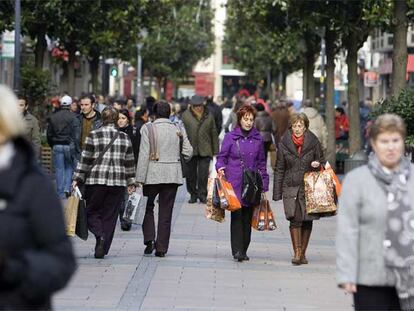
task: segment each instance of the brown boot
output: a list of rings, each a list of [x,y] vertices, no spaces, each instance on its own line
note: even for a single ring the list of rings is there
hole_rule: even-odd
[[[300,259],[301,264],[308,264],[308,261],[305,254],[309,241],[311,235],[312,229],[303,229],[302,227],[301,232],[301,240],[302,252],[301,261]]]
[[[302,252],[301,245],[301,228],[292,227],[294,228],[290,228],[290,231],[293,248],[294,252],[294,256],[291,261],[293,265],[300,265],[301,263],[301,256]]]

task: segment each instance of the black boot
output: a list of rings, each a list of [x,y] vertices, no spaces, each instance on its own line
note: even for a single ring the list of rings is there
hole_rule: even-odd
[[[103,237],[98,237],[96,240],[95,250],[94,257],[98,259],[104,258],[105,254],[104,243],[105,242]]]
[[[233,258],[239,262],[242,262],[244,259],[244,255],[240,252],[236,252],[233,257]]]
[[[155,241],[149,241],[144,243],[146,246],[145,251],[144,249],[144,254],[148,255],[152,254],[155,248]]]

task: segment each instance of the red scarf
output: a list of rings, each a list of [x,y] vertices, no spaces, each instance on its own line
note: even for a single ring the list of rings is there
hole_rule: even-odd
[[[304,141],[304,135],[303,135],[299,137],[296,137],[292,132],[292,138],[293,142],[297,148],[297,151],[300,156],[301,154],[302,148]]]

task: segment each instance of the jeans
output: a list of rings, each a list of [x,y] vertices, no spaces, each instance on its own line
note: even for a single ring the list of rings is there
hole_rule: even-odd
[[[65,197],[65,192],[70,193],[72,176],[73,174],[73,159],[69,145],[53,145],[53,160],[55,171],[56,183],[57,191],[59,198],[64,199]]]

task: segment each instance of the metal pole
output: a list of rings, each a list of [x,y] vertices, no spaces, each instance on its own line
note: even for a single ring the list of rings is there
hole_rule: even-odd
[[[325,115],[325,61],[326,49],[325,38],[321,36],[321,68],[320,87],[320,110],[323,115]]]
[[[15,48],[14,69],[14,76],[13,87],[16,93],[20,91],[20,52],[21,48],[20,44],[21,22],[21,4],[20,0],[15,0]]]
[[[141,52],[142,44],[137,44],[137,86],[136,91],[137,89],[136,100],[136,104],[137,106],[141,105],[142,97],[142,61]]]

